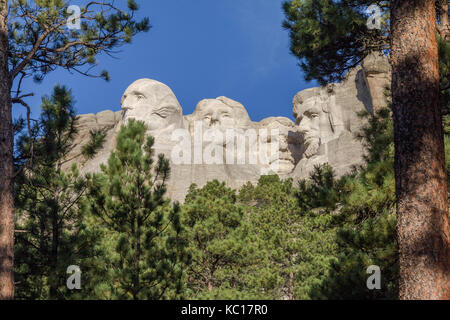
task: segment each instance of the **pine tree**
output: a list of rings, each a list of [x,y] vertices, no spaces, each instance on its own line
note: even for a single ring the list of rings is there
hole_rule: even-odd
[[[326,163],[323,165],[315,166],[313,171],[310,174],[309,179],[299,181],[299,190],[297,194],[298,202],[301,210],[306,212],[315,208],[325,208],[329,213],[337,209],[337,205],[341,197],[340,188],[337,183],[333,169]]]
[[[292,0],[284,2],[283,7],[286,17],[283,25],[289,32],[291,40],[291,51],[300,61],[300,66],[304,72],[307,80],[317,80],[322,84],[342,80],[346,73],[361,63],[364,58],[373,51],[383,51],[389,48],[389,40],[386,19],[386,14],[389,8],[389,1],[359,0],[342,0],[338,1],[326,0]],[[370,5],[377,5],[382,16],[380,28],[368,29],[367,24],[370,16],[368,10]]]
[[[86,190],[86,182],[79,174],[75,165],[68,171],[63,171],[62,167],[73,145],[73,139],[76,132],[76,119],[71,91],[61,86],[56,86],[51,97],[45,96],[42,101],[42,115],[35,125],[31,137],[27,131],[18,138],[16,169],[18,173],[15,185],[17,225],[15,256],[17,287],[16,297],[28,299],[66,299],[72,295],[66,288],[66,270],[71,265],[82,265],[83,259],[96,253],[89,251],[96,239],[85,225],[83,212],[78,209]]]
[[[450,73],[450,44],[438,37],[439,62],[440,82],[441,91],[440,102],[443,115],[444,140],[445,150],[446,167],[447,177],[447,188],[450,189],[450,83],[449,79]]]
[[[294,187],[291,179],[283,181],[277,176],[262,176],[256,186],[248,184],[241,189],[239,197],[250,219],[249,237],[253,237],[254,249],[262,255],[257,264],[246,270],[247,282],[256,288],[262,289],[266,298],[273,299],[310,299],[312,288],[323,281],[328,271],[331,262],[334,258],[336,248],[334,238],[335,230],[331,213],[326,211],[308,211],[299,206],[298,198],[299,190]]]
[[[338,181],[333,183],[336,189],[334,193],[340,194],[337,204],[338,212],[333,223],[338,226],[336,241],[339,253],[336,260],[331,264],[330,271],[326,279],[312,290],[312,296],[316,299],[396,299],[398,295],[398,254],[397,243],[395,239],[396,221],[394,167],[393,127],[390,110],[381,108],[374,116],[368,114],[360,115],[368,118],[367,124],[360,133],[360,137],[367,150],[366,163],[359,169],[357,174],[344,177]],[[381,290],[369,290],[366,283],[368,277],[367,268],[373,265],[380,267],[381,273]]]
[[[108,237],[102,242],[110,247],[106,250],[111,253],[107,261],[99,263],[108,268],[107,277],[94,291],[101,292],[103,296],[115,299],[173,299],[182,297],[184,289],[184,265],[189,261],[184,249],[185,243],[181,237],[182,229],[179,213],[179,204],[170,205],[169,200],[165,199],[166,183],[170,173],[169,161],[159,154],[155,169],[153,157],[154,137],[146,137],[146,125],[142,122],[131,120],[121,128],[117,138],[117,145],[106,165],[101,165],[102,173],[89,176],[89,199],[90,209]]]
[[[342,79],[348,70],[358,64],[370,51],[382,51],[389,53],[393,69],[392,90],[396,159],[395,163],[400,264],[400,297],[405,298],[435,298],[448,296],[450,259],[449,255],[450,239],[449,235],[447,181],[445,169],[445,157],[441,110],[448,115],[448,83],[445,59],[446,51],[444,44],[440,46],[441,63],[438,71],[438,46],[437,33],[448,42],[448,1],[300,1],[294,0],[284,4],[287,20],[284,25],[290,32],[292,45],[291,50],[301,61],[307,79],[316,79],[323,83]],[[370,4],[377,4],[384,14],[380,28],[370,30],[366,25],[370,20],[366,10]],[[439,219],[432,218],[437,214]]]
[[[445,166],[444,139],[440,101],[440,80],[438,64],[438,49],[435,24],[436,16],[435,1],[429,0],[406,1],[394,0],[391,3],[391,35],[392,93],[395,139],[395,173],[397,202],[399,255],[400,274],[399,293],[401,299],[450,299],[450,226],[448,216],[448,196]]]
[[[195,299],[250,299],[258,297],[257,288],[253,287],[249,290],[250,286],[244,270],[246,266],[254,264],[257,258],[255,249],[248,233],[248,222],[241,207],[237,203],[236,191],[226,187],[225,183],[215,180],[206,184],[203,188],[199,189],[195,184],[191,186],[185,202],[182,208],[183,216],[182,222],[185,227],[185,237],[189,245],[189,250],[192,260],[188,270],[188,279],[189,297]]]
[[[305,73],[305,79],[310,80],[317,80],[322,84],[342,80],[347,72],[358,65],[369,54],[374,51],[388,53],[391,44],[389,24],[390,14],[390,1],[376,0],[341,0],[337,1],[327,0],[291,0],[283,2],[283,8],[286,19],[283,23],[283,27],[289,32],[291,43],[291,53],[301,61],[299,65]],[[449,41],[448,8],[448,0],[437,0],[435,4],[437,17],[436,22],[436,28],[444,42]],[[369,29],[370,22],[375,23],[378,16],[380,25],[375,28]],[[379,8],[374,9],[374,5]]]
[[[90,2],[80,9],[79,21],[80,28],[67,29],[67,25],[77,24],[68,12],[70,1],[62,0],[49,1],[1,0],[0,5],[0,175],[0,245],[0,299],[12,299],[14,295],[13,259],[14,235],[13,188],[13,141],[12,104],[22,104],[30,114],[30,110],[25,98],[33,94],[32,92],[22,92],[21,86],[25,78],[32,77],[38,81],[42,80],[47,74],[59,67],[86,75],[94,75],[89,72],[96,63],[96,56],[102,53],[111,54],[117,48],[130,41],[138,33],[149,29],[148,18],[136,22],[134,14],[138,8],[134,0],[127,0],[128,11],[115,6],[114,1]],[[110,78],[104,70],[100,76],[106,79]]]

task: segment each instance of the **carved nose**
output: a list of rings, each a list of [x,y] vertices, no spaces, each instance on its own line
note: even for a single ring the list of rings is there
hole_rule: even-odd
[[[301,121],[299,125],[298,131],[302,134],[304,135],[305,134],[309,133],[309,131],[310,131],[308,126],[306,125],[304,121]]]
[[[287,151],[288,149],[288,142],[284,139],[280,139],[279,146],[280,144],[280,150],[283,151]]]
[[[134,109],[134,100],[132,96],[131,96],[125,95],[127,96],[124,96],[121,104],[122,108],[122,110],[127,111]]]
[[[128,97],[124,99],[122,103],[122,108],[125,112],[126,111],[133,109],[132,100],[131,102],[129,98],[128,100]]]
[[[211,125],[214,125],[218,123],[219,122],[219,118],[217,114],[213,114],[211,118]]]

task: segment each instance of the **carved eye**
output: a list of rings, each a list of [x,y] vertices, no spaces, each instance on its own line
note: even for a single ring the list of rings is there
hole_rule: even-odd
[[[226,113],[225,113],[221,115],[223,116],[222,117],[226,118],[230,118],[230,114]]]
[[[140,100],[144,98],[146,98],[142,95],[140,94],[136,96],[138,100]]]
[[[305,116],[311,119],[317,118],[319,116],[318,113],[308,111],[304,113]]]

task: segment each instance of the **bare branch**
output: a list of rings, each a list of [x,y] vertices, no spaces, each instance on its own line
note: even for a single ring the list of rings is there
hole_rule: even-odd
[[[27,120],[28,132],[30,140],[30,162],[32,165],[34,154],[34,146],[32,134],[31,129],[31,118],[30,120],[31,114],[31,110],[28,104],[24,101],[23,101],[21,97],[16,97],[10,101],[14,104],[20,104],[26,108],[27,110]],[[34,94],[29,94],[27,95],[23,95],[26,96],[31,96]]]

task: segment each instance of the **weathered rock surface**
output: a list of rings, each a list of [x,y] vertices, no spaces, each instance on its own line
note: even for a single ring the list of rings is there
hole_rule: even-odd
[[[384,56],[377,53],[372,53],[363,61],[362,66],[364,71],[366,83],[369,89],[370,95],[371,93],[373,111],[375,111],[386,106],[386,98],[385,93],[386,87],[390,87],[391,79],[391,68],[388,61]]]
[[[74,146],[68,156],[69,161],[63,165],[63,170],[71,167],[73,163],[77,163],[81,173],[98,172],[100,168],[100,163],[106,163],[112,149],[114,149],[119,126],[118,125],[121,121],[122,111],[115,112],[107,110],[95,114],[78,115],[77,128],[77,134],[75,139]],[[90,140],[90,131],[102,130],[106,133],[105,142],[102,149],[98,152],[94,158],[86,161],[82,156],[82,149]]]
[[[373,101],[370,89],[367,84],[366,72],[363,68],[359,67],[348,73],[347,77],[343,82],[329,85],[325,87],[308,89],[298,93],[294,99],[294,115],[300,133],[304,138],[305,151],[291,176],[296,180],[307,178],[316,165],[328,162],[334,169],[338,176],[348,173],[352,167],[362,162],[364,150],[360,142],[355,138],[355,134],[359,132],[364,123],[357,114],[362,111],[374,112]],[[375,87],[376,97],[379,97],[378,92]],[[381,105],[381,99],[377,102]]]
[[[307,178],[315,165],[329,163],[339,176],[349,172],[353,166],[361,163],[364,149],[355,136],[363,124],[357,113],[364,110],[371,112],[387,105],[384,92],[390,78],[390,69],[386,58],[378,55],[370,55],[361,66],[350,71],[343,82],[322,87],[303,90],[294,97],[293,104],[296,123],[285,117],[271,117],[258,122],[252,122],[243,104],[225,97],[200,101],[192,115],[183,116],[181,107],[175,95],[169,87],[155,80],[139,79],[127,88],[122,98],[122,112],[103,111],[97,114],[79,115],[78,133],[68,166],[75,162],[83,173],[100,171],[100,164],[105,163],[114,147],[120,126],[133,118],[147,123],[149,134],[155,137],[155,154],[162,153],[171,160],[172,173],[168,183],[168,196],[173,200],[183,201],[190,185],[194,183],[201,187],[209,181],[215,179],[226,182],[229,187],[238,188],[247,182],[256,183],[262,174],[277,173],[282,177],[297,180]],[[93,159],[85,161],[81,156],[82,147],[89,142],[90,131],[101,129],[107,133],[104,146]]]

